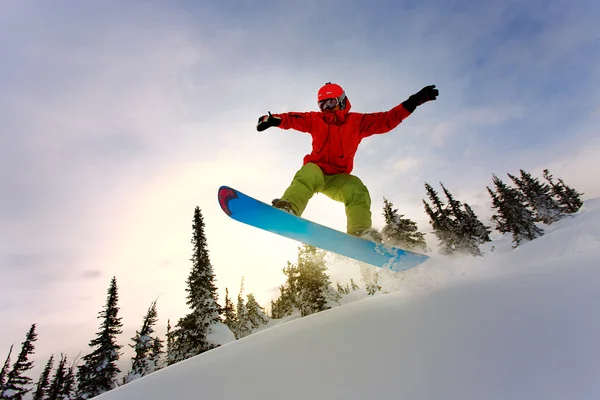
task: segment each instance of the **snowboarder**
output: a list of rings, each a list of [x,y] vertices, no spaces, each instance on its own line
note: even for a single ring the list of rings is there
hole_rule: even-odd
[[[386,133],[392,130],[424,103],[436,99],[439,93],[434,85],[427,86],[387,112],[363,113],[350,113],[351,103],[340,85],[329,82],[319,89],[317,99],[320,112],[293,112],[263,115],[258,119],[257,130],[262,131],[271,127],[278,127],[285,130],[292,129],[310,134],[312,138],[312,152],[304,157],[302,166],[295,175],[290,185],[280,198],[273,200],[272,205],[298,216],[302,215],[309,201],[315,193],[322,193],[334,200],[344,203],[347,217],[347,233],[353,235],[373,240],[381,241],[380,234],[372,228],[371,199],[368,189],[360,179],[352,174],[354,157],[361,140],[372,135]]]

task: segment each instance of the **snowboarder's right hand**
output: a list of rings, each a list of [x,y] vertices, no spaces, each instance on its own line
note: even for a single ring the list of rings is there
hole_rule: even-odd
[[[278,126],[281,124],[281,118],[279,117],[273,116],[269,111],[268,115],[264,115],[259,118],[258,122],[256,127],[259,132],[271,127]]]

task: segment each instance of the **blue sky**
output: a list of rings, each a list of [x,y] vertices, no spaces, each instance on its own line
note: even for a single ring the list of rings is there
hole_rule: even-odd
[[[354,171],[371,190],[375,226],[381,226],[380,206],[384,195],[403,213],[428,229],[421,201],[425,196],[423,184],[443,182],[459,200],[467,201],[483,219],[492,215],[485,186],[491,185],[491,174],[517,173],[520,167],[539,175],[545,167],[590,198],[600,196],[598,127],[600,119],[600,32],[597,28],[600,5],[593,1],[566,1],[399,2],[307,1],[301,2],[240,1],[231,3],[181,1],[79,2],[4,1],[0,5],[0,172],[0,267],[3,288],[0,292],[0,317],[6,324],[0,335],[0,351],[22,340],[31,322],[39,323],[38,354],[83,352],[94,334],[111,276],[117,275],[127,341],[152,300],[159,296],[158,310],[162,325],[186,315],[184,284],[189,270],[191,221],[195,205],[205,213],[209,246],[222,298],[226,287],[236,296],[243,275],[246,287],[265,303],[284,278],[280,269],[296,255],[296,244],[241,226],[226,218],[218,208],[215,190],[224,183],[268,201],[282,194],[311,145],[307,134],[272,129],[259,133],[255,130],[256,119],[267,112],[316,110],[316,91],[327,80],[342,84],[356,112],[387,111],[424,86],[435,83],[441,92],[438,101],[424,105],[392,132],[364,140],[356,157]],[[317,194],[310,203],[305,216],[340,230],[346,226],[343,207]]]

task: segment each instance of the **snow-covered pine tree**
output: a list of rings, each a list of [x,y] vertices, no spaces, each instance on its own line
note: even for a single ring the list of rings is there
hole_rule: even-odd
[[[187,359],[217,347],[223,343],[215,343],[208,337],[219,324],[228,329],[220,320],[221,308],[218,303],[217,289],[214,282],[215,277],[209,255],[205,233],[204,219],[199,207],[195,207],[193,222],[193,236],[191,241],[193,245],[192,268],[188,278],[186,290],[188,294],[186,304],[190,307],[191,312],[179,320],[172,334],[174,339],[173,357],[175,362]]]
[[[12,354],[13,346],[14,345],[11,345],[9,351],[9,352],[1,370],[0,371],[0,395],[1,395],[4,389],[6,381],[6,375],[7,375],[10,368],[10,359]]]
[[[297,304],[302,317],[331,308],[326,304],[331,300],[335,301],[339,300],[339,295],[331,285],[327,272],[327,267],[324,258],[326,253],[313,246],[305,244],[299,248],[297,267]]]
[[[21,350],[14,364],[6,376],[6,382],[0,396],[1,399],[21,400],[31,389],[26,387],[31,383],[32,379],[24,374],[33,368],[34,362],[29,360],[29,356],[34,354],[34,343],[37,339],[36,324],[32,324],[27,334],[25,340],[22,344]]]
[[[399,214],[397,209],[393,209],[393,203],[384,197],[383,211],[383,215],[385,219],[385,225],[382,230],[383,239],[385,243],[394,246],[398,246],[407,250],[425,252],[427,251],[427,246],[424,234],[419,231],[416,223],[408,218],[404,218],[404,214]]]
[[[382,290],[382,286],[379,283],[379,271],[374,270],[371,266],[367,265],[361,264],[360,268],[363,281],[365,284],[365,290],[368,295],[373,296],[377,292]]]
[[[491,228],[487,226],[482,223],[469,205],[466,203],[462,206],[464,207],[465,217],[466,218],[464,222],[463,227],[465,234],[473,238],[478,244],[482,244],[486,242],[490,242],[491,240],[490,236],[491,232]]]
[[[551,185],[540,182],[537,178],[533,178],[529,173],[520,168],[520,177],[509,174],[507,174],[521,192],[525,198],[528,205],[535,213],[536,221],[544,223],[549,225],[561,219],[563,215],[560,205],[554,198]]]
[[[495,192],[487,186],[487,189],[492,199],[493,209],[496,209],[496,213],[492,217],[498,231],[502,233],[512,233],[514,247],[519,246],[523,240],[532,240],[544,234],[543,230],[539,228],[535,225],[535,218],[532,211],[526,206],[524,196],[516,189],[505,184],[493,173],[493,182],[495,186]]]
[[[455,251],[456,237],[454,224],[448,213],[444,203],[440,199],[437,193],[432,186],[425,182],[425,188],[428,196],[433,206],[423,199],[425,210],[430,218],[430,223],[439,242],[440,248],[440,252],[447,255],[451,254]]]
[[[574,189],[566,185],[562,179],[559,179],[559,184],[564,188],[565,200],[565,208],[566,212],[571,213],[575,213],[583,206],[583,202],[580,197],[585,193],[581,193]]]
[[[350,292],[349,286],[348,285],[345,287],[341,285],[339,281],[337,283],[336,281],[337,290],[340,294],[345,295],[349,294]]]
[[[379,284],[380,278],[380,273],[379,269],[373,268],[373,266],[369,264],[362,262],[358,263],[362,282],[363,282],[366,293],[371,296],[375,295],[375,293],[382,290],[382,286]]]
[[[439,242],[440,246],[440,252],[447,255],[458,253],[474,256],[482,256],[479,245],[489,241],[490,228],[485,226],[477,217],[472,209],[467,203],[463,203],[455,199],[449,190],[440,182],[440,184],[446,196],[448,203],[446,204],[440,200],[436,191],[426,182],[425,187],[433,207],[423,199],[426,212],[430,218],[430,223]]]
[[[54,360],[54,355],[51,355],[44,368],[36,384],[36,389],[33,394],[33,400],[44,400],[49,384],[50,375],[52,371]]]
[[[347,295],[351,293],[351,292],[359,289],[358,284],[357,286],[352,277],[350,281],[351,282],[347,282],[346,285],[341,285],[338,281],[337,284],[337,290],[340,295]]]
[[[277,306],[275,302],[276,301],[272,299],[270,305],[270,313],[271,313],[270,317],[273,319],[279,319],[280,317],[277,310],[276,311]]]
[[[284,284],[280,286],[280,296],[274,301],[272,301],[271,308],[271,318],[278,319],[291,315],[297,308],[298,299],[297,298],[297,291],[298,270],[297,266],[288,261],[286,267],[281,270],[286,277],[286,280]]]
[[[285,300],[289,302],[292,308],[297,307],[298,299],[297,297],[298,293],[298,274],[299,276],[298,266],[288,261],[287,266],[283,270],[284,275],[286,276],[285,291],[282,290],[282,298],[285,294]]]
[[[284,285],[279,285],[280,293],[279,297],[275,300],[271,302],[271,318],[275,319],[279,319],[293,314],[294,308],[294,296],[291,294],[289,289]]]
[[[237,323],[234,330],[234,333],[237,339],[242,338],[251,334],[253,329],[252,324],[249,318],[248,312],[243,296],[244,286],[243,277],[242,280],[240,290],[238,294],[236,311]]]
[[[131,369],[125,378],[125,384],[134,380],[149,374],[159,369],[159,363],[162,352],[162,341],[158,336],[154,335],[155,332],[154,327],[158,320],[158,316],[156,308],[156,300],[153,300],[144,317],[142,326],[132,339],[133,343],[129,346],[134,349],[135,354],[132,360],[132,365]]]
[[[552,179],[553,177],[547,168],[543,172],[543,176],[551,185],[553,194],[557,197],[558,201],[563,212],[571,214],[577,212],[583,204],[583,202],[580,197],[585,193],[580,193],[574,189],[566,185],[562,179],[558,179],[558,183],[554,183]]]
[[[235,334],[235,329],[238,322],[235,307],[230,297],[229,298],[228,288],[226,288],[225,303],[223,310],[223,323],[228,326],[231,331]],[[237,334],[236,337],[237,339]]]
[[[249,293],[247,296],[247,301],[246,306],[248,319],[252,326],[253,331],[268,323],[269,322],[269,318],[262,307],[258,303],[253,293]]]
[[[107,295],[107,300],[104,309],[100,312],[98,317],[101,321],[100,328],[95,338],[89,342],[89,346],[95,350],[81,358],[85,363],[79,366],[77,374],[78,382],[77,392],[79,398],[88,399],[99,395],[116,387],[116,380],[117,376],[120,372],[117,363],[121,355],[119,351],[123,346],[117,343],[117,335],[122,333],[122,318],[118,317],[118,293],[116,277],[113,277],[110,284]]]
[[[450,216],[452,228],[454,245],[454,251],[473,256],[482,256],[479,246],[484,243],[491,241],[489,236],[491,232],[490,228],[484,225],[477,217],[472,209],[468,204],[456,200],[449,190],[441,183],[440,184],[448,201],[445,212]]]
[[[330,285],[329,277],[325,272],[327,268],[324,259],[326,252],[319,250],[312,246],[304,245],[298,248],[298,262],[294,264],[288,261],[287,267],[282,270],[287,278],[285,284],[280,287],[280,297],[276,300],[271,302],[271,317],[276,319],[291,315],[296,308],[303,316],[326,309],[328,301],[338,301],[341,295]]]

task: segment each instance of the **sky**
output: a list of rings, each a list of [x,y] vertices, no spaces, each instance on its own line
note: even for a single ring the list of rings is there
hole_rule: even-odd
[[[381,205],[385,197],[424,231],[430,229],[422,205],[425,181],[437,188],[441,181],[457,199],[469,203],[483,220],[493,214],[487,190],[493,173],[505,178],[522,168],[540,177],[544,167],[584,194],[584,200],[600,196],[599,126],[600,118],[600,31],[596,28],[600,5],[594,1],[482,1],[328,2],[278,2],[108,1],[92,3],[60,0],[53,2],[7,0],[0,3],[0,194],[0,319],[7,322],[0,332],[0,357],[14,343],[18,346],[32,323],[38,323],[37,357],[45,360],[52,353],[85,354],[97,330],[110,279],[116,275],[124,326],[123,345],[135,334],[150,303],[156,298],[161,332],[187,313],[185,283],[191,267],[191,229],[194,207],[199,206],[205,218],[208,245],[222,302],[226,289],[236,298],[241,283],[266,306],[284,279],[281,269],[297,255],[298,243],[236,223],[221,212],[216,196],[219,185],[228,185],[268,202],[282,194],[310,149],[310,136],[298,132],[273,129],[258,133],[255,128],[258,117],[268,112],[315,111],[317,88],[330,80],[343,86],[355,112],[387,111],[426,85],[435,84],[441,93],[437,101],[423,105],[392,132],[364,140],[355,159],[355,173],[371,191],[374,226],[382,227]],[[318,194],[311,201],[303,217],[340,230],[346,227],[344,207]],[[342,272],[331,280],[349,278]]]

